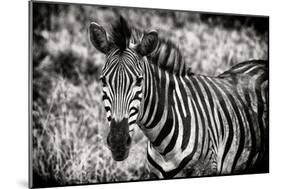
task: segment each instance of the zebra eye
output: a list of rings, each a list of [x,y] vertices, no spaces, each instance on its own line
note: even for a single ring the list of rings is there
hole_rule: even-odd
[[[142,75],[141,77],[140,75],[137,79],[136,84],[138,86],[140,86],[143,79]]]
[[[105,77],[101,76],[100,79],[100,80],[102,84],[102,86],[106,86],[106,81]]]

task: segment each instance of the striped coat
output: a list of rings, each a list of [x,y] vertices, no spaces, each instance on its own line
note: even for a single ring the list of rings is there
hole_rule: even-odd
[[[251,171],[256,164],[264,158],[264,154],[268,147],[268,73],[266,62],[262,61],[249,61],[237,65],[217,77],[210,77],[192,74],[191,75],[179,76],[165,72],[151,66],[152,76],[154,82],[149,83],[147,95],[143,102],[144,112],[139,122],[144,132],[151,142],[148,146],[148,161],[150,165],[150,169],[159,177],[170,177],[186,175],[188,171],[188,175],[228,174],[241,173]],[[184,172],[184,167],[189,170]],[[202,167],[208,170],[201,170]]]

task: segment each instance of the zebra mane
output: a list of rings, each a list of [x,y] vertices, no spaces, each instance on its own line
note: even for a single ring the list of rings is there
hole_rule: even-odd
[[[113,43],[122,51],[126,49],[129,45],[131,34],[131,29],[128,25],[125,19],[121,16],[120,16],[119,20],[118,20],[113,24],[112,25],[111,35]]]
[[[157,65],[162,69],[171,73],[178,75],[192,75],[191,68],[187,66],[187,65],[183,56],[181,53],[180,49],[174,43],[169,40],[163,38],[159,38],[158,41],[158,45],[157,47],[152,54],[147,57],[152,60],[151,61],[151,62]]]
[[[173,73],[177,75],[188,75],[192,74],[190,69],[185,62],[184,58],[181,53],[179,48],[175,44],[169,40],[168,40],[163,37],[158,38],[158,44],[156,48],[153,53],[147,56],[151,61],[152,63],[156,65],[163,70],[170,72],[168,73]],[[125,19],[121,15],[119,19],[112,25],[111,35],[113,43],[122,51],[129,47],[130,43],[136,44],[140,43],[142,36],[143,38],[144,31],[136,27],[130,27]]]
[[[170,73],[183,76],[186,75],[191,75],[195,74],[191,72],[191,68],[187,65],[185,61],[185,57],[182,54],[178,46],[170,40],[163,37],[159,37],[158,40],[158,44],[155,50],[149,55],[147,57],[150,61],[150,63],[157,65],[159,68]],[[139,44],[145,32],[142,30],[134,27],[132,30],[131,43],[135,44]]]

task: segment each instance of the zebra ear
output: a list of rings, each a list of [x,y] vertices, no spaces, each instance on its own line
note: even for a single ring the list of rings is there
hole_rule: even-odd
[[[90,39],[94,47],[96,48],[103,53],[107,53],[109,49],[109,43],[107,39],[106,32],[103,27],[94,22],[92,22],[89,27],[89,29]]]
[[[158,42],[158,33],[155,31],[151,31],[151,32],[144,34],[144,35],[140,43],[137,48],[137,50],[140,55],[144,56],[148,55],[154,51],[157,46]]]

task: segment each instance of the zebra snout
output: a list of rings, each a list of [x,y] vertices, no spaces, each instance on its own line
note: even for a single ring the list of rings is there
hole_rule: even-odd
[[[129,154],[129,150],[132,140],[129,134],[129,128],[128,119],[124,119],[121,121],[116,121],[113,118],[110,127],[110,131],[107,138],[107,143],[111,152],[112,152],[113,159],[117,161],[121,161],[127,158]]]
[[[122,161],[126,159],[129,155],[129,150],[126,150],[114,151],[113,150],[111,151],[113,159],[116,161]]]
[[[131,137],[126,137],[128,138],[124,141],[118,143],[118,142],[113,143],[111,139],[110,141],[110,136],[107,137],[107,142],[110,150],[112,154],[113,159],[117,161],[122,161],[126,159],[128,157],[129,153],[130,146],[131,142]]]
[[[124,148],[128,148],[131,144],[132,140],[130,136],[131,135],[124,136],[126,137],[119,136],[115,137],[111,135],[108,135],[107,140],[107,145],[111,148],[109,149],[116,150],[114,149],[119,150]]]

